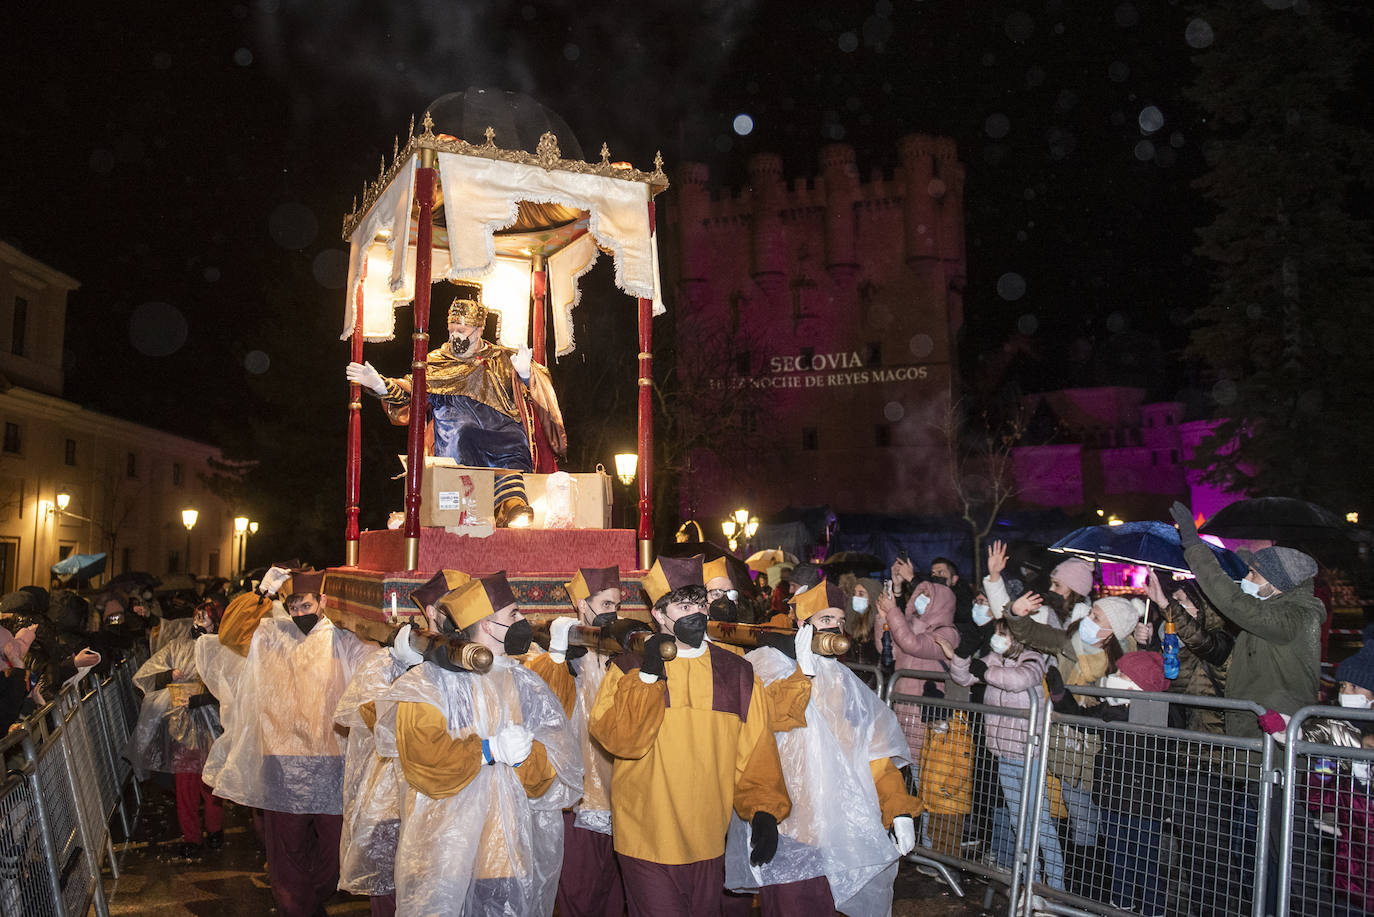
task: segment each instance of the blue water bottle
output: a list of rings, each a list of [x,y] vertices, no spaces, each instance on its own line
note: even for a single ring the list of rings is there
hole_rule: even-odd
[[[1180,647],[1180,640],[1176,632],[1175,626],[1171,617],[1165,621],[1162,643],[1163,667],[1164,675],[1167,679],[1172,680],[1178,677],[1180,670],[1179,651]]]

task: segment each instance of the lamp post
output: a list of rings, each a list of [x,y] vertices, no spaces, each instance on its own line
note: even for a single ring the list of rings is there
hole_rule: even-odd
[[[618,453],[614,458],[617,479],[628,489],[633,486],[637,473],[638,457],[637,453]]]
[[[238,541],[237,569],[240,574],[243,572],[245,551],[245,545],[248,527],[250,520],[245,516],[238,516],[233,519],[235,533]]]
[[[734,518],[726,518],[722,523],[722,530],[727,540],[728,547],[732,552],[737,550],[737,541],[735,536],[739,528]]]
[[[182,510],[181,516],[183,524],[187,530],[184,572],[190,574],[191,540],[191,533],[196,523],[198,516],[198,512],[195,508],[188,506]]]

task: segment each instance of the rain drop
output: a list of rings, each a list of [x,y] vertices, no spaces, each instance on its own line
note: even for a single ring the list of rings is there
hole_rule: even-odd
[[[1071,90],[1065,89],[1058,94],[1056,101],[1056,107],[1059,112],[1067,112],[1073,109],[1077,105],[1078,99],[1077,94]]]
[[[905,416],[905,409],[898,401],[890,401],[884,407],[883,411],[885,419],[892,423],[898,422]]]
[[[152,64],[155,69],[162,70],[168,70],[172,65],[173,60],[171,54],[165,51],[160,51],[153,55]]]
[[[1252,321],[1257,321],[1263,317],[1264,311],[1263,306],[1257,303],[1249,303],[1246,308],[1247,317]]]
[[[322,286],[328,289],[342,289],[347,282],[348,260],[348,253],[338,249],[328,249],[319,253],[312,261],[312,272],[317,282]]]
[[[846,53],[850,53],[856,50],[859,44],[859,37],[853,32],[848,31],[841,34],[837,40],[837,44],[840,50]]]
[[[1015,11],[1008,16],[1004,23],[1004,32],[1011,41],[1018,43],[1024,42],[1030,38],[1034,30],[1034,22],[1030,15],[1022,11]]]
[[[252,64],[254,58],[251,50],[245,47],[240,47],[234,53],[233,58],[237,66],[246,67]]]
[[[1120,27],[1127,28],[1137,25],[1139,21],[1139,13],[1135,6],[1129,2],[1124,2],[1117,6],[1115,12],[1115,21]]]
[[[1185,142],[1184,135],[1178,131],[1173,131],[1170,136],[1169,142],[1172,147],[1176,149],[1182,148]]]
[[[934,349],[934,341],[929,335],[918,333],[911,337],[909,343],[909,350],[916,359],[923,359],[931,354]]]
[[[1023,230],[1018,230],[1016,234],[1016,238],[1018,242],[1024,242],[1028,240],[1028,234]]]
[[[290,250],[298,250],[312,243],[318,234],[318,223],[312,211],[299,202],[290,202],[278,206],[272,213],[269,219],[269,231],[273,241],[281,247]]]
[[[941,179],[937,177],[931,179],[928,183],[927,188],[927,192],[932,199],[939,200],[943,199],[947,191],[947,184]]]
[[[1146,134],[1153,134],[1164,126],[1164,116],[1158,107],[1151,105],[1142,109],[1138,117],[1138,123],[1142,132]]]
[[[563,49],[563,55],[567,61],[575,61],[579,59],[581,53],[580,48],[576,43],[567,43]]]
[[[1003,299],[1009,301],[1019,300],[1026,292],[1026,281],[1020,274],[1013,272],[1007,272],[1000,276],[996,285],[998,295]]]
[[[266,353],[260,350],[253,350],[246,354],[244,360],[244,366],[246,370],[256,375],[260,375],[266,372],[270,366],[270,358]]]
[[[524,20],[528,22],[533,21],[536,17],[537,13],[535,7],[530,4],[524,4],[521,9],[521,15]]]
[[[1105,323],[1108,331],[1114,334],[1118,334],[1126,330],[1127,324],[1125,316],[1119,312],[1113,312],[1107,318]]]
[[[1035,65],[1028,69],[1026,76],[1026,84],[1028,88],[1033,88],[1038,87],[1043,84],[1046,78],[1046,72],[1042,67]]]
[[[139,352],[149,357],[161,357],[173,354],[185,344],[188,336],[188,324],[182,312],[174,306],[163,302],[147,302],[136,307],[129,321],[129,336],[131,345]]]
[[[1034,314],[1024,314],[1017,320],[1017,327],[1020,333],[1027,336],[1033,335],[1038,329],[1038,320]]]
[[[1005,114],[999,113],[993,113],[985,119],[984,129],[987,136],[993,139],[1002,139],[1007,136],[1010,130],[1010,119]]]
[[[1130,68],[1128,64],[1123,61],[1117,60],[1110,64],[1108,68],[1108,76],[1113,82],[1120,83],[1128,79],[1130,75]]]
[[[1143,162],[1147,162],[1154,158],[1155,152],[1155,148],[1153,143],[1147,139],[1138,142],[1134,148],[1134,154],[1137,159]]]
[[[735,133],[740,136],[746,136],[751,133],[754,127],[754,121],[750,115],[742,113],[735,116],[732,123],[732,127]]]
[[[221,277],[221,272],[217,267],[211,266],[207,266],[202,273],[203,279],[209,283],[216,283]]]
[[[1185,42],[1194,49],[1203,49],[1212,45],[1215,39],[1213,29],[1205,19],[1195,18],[1188,23],[1185,29]]]
[[[1232,380],[1221,380],[1213,385],[1211,392],[1213,400],[1219,405],[1230,405],[1237,399],[1237,386]]]

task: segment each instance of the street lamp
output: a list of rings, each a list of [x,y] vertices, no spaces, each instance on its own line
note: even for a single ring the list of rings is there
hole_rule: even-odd
[[[191,532],[197,522],[198,516],[198,512],[195,508],[188,506],[182,510],[181,516],[183,524],[187,530],[184,572],[190,574],[191,540]]]
[[[60,492],[56,494],[55,499],[58,511],[65,511],[70,503],[71,495],[65,492]]]
[[[614,462],[616,470],[616,476],[620,483],[626,487],[629,493],[627,502],[631,519],[630,527],[633,527],[633,486],[637,472],[638,457],[636,453],[619,453],[614,456]]]
[[[249,521],[248,517],[244,516],[236,516],[233,521],[234,531],[238,540],[238,548],[237,567],[239,572],[242,572],[244,564],[245,545]]]

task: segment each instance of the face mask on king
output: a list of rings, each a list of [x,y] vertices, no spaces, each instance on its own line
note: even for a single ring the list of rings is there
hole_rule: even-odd
[[[695,648],[701,645],[705,637],[708,619],[705,613],[698,612],[678,618],[673,624],[672,630],[674,637],[690,647]]]

